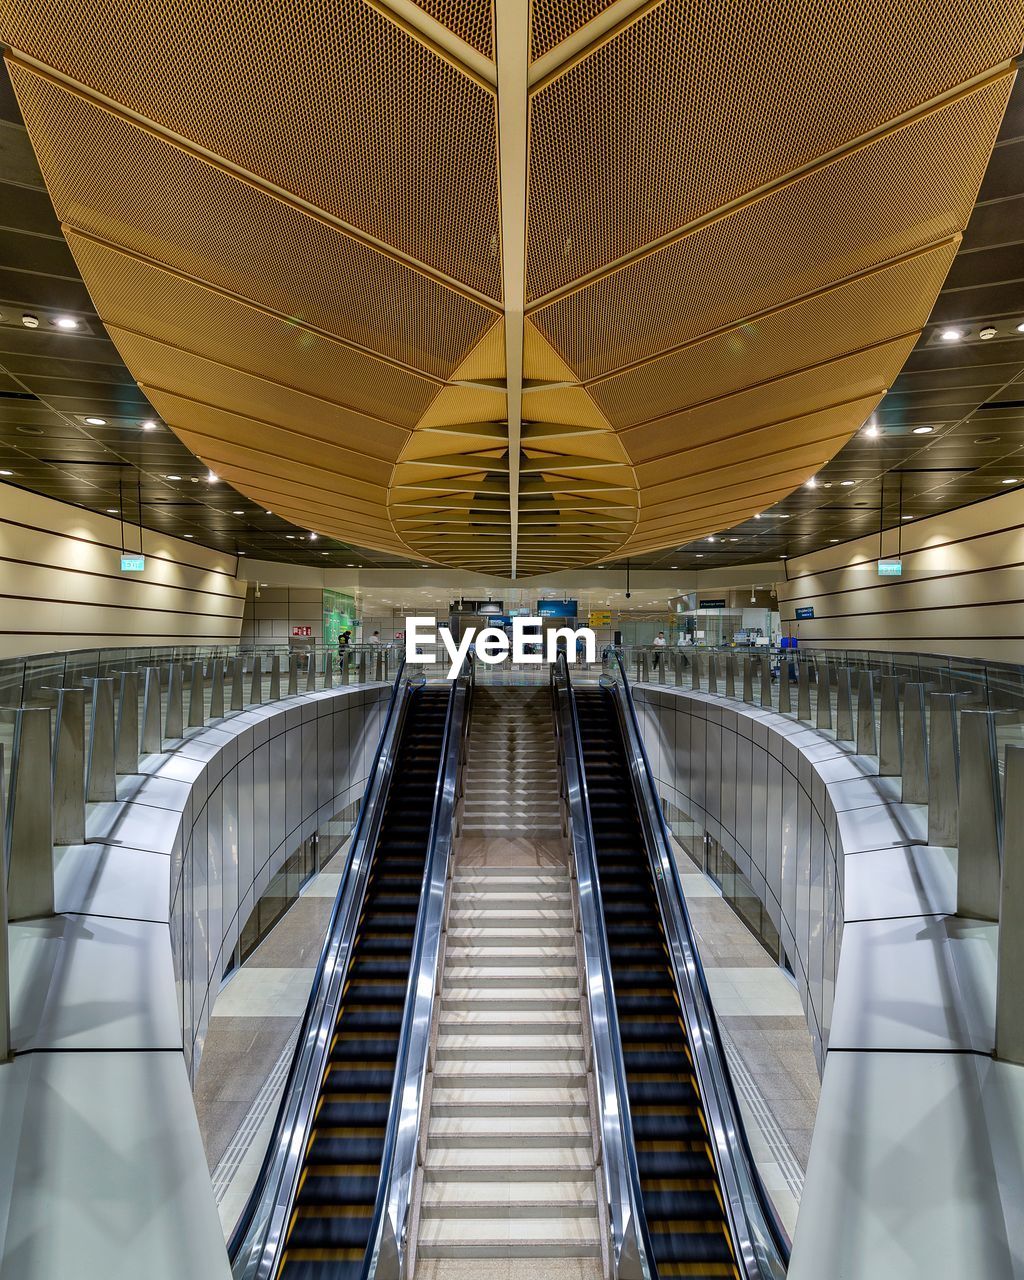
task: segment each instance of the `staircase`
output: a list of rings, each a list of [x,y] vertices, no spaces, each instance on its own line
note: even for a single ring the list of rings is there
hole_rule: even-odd
[[[529,1280],[601,1280],[602,1248],[570,879],[560,838],[557,758],[547,691],[521,687],[476,689],[465,782],[467,861],[457,865],[451,888],[418,1231],[418,1255],[430,1280],[464,1277],[468,1259],[508,1259],[507,1267],[528,1268]],[[504,837],[516,837],[525,862],[531,859],[531,838],[544,845],[543,865],[488,866],[487,856],[508,858]],[[477,1266],[474,1275],[500,1274],[490,1266]]]
[[[478,687],[475,692],[465,782],[463,833],[468,836],[553,839],[561,837],[557,759],[548,689],[521,687]]]

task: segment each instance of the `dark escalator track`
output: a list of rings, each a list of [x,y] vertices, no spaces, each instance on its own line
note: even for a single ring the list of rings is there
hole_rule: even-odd
[[[634,1137],[646,1221],[660,1277],[684,1276],[699,1280],[738,1276],[687,1035],[681,1020],[674,977],[615,705],[608,690],[573,689],[582,742],[583,758]]]
[[[349,1280],[361,1274],[373,1216],[396,1063],[449,700],[449,689],[425,687],[412,694],[371,869],[346,985],[335,1024],[329,1062],[317,1106],[279,1274],[285,1280]]]

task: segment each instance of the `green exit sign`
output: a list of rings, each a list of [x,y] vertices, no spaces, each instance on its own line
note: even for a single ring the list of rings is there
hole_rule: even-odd
[[[145,569],[145,556],[141,554],[134,555],[126,554],[121,554],[121,572],[143,572]]]
[[[902,576],[902,563],[901,559],[880,560],[877,567],[879,576]]]

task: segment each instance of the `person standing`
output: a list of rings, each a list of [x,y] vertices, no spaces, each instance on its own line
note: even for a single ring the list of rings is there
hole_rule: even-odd
[[[657,671],[661,662],[661,654],[659,651],[665,648],[666,644],[666,640],[664,632],[659,632],[653,642],[654,647],[656,651],[653,657],[653,668]]]

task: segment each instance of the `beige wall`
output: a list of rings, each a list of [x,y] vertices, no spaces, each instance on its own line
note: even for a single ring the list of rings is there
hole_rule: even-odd
[[[120,573],[121,534],[119,521],[0,484],[0,657],[81,648],[237,640],[239,633],[246,585],[235,578],[235,557],[149,530],[144,531],[145,573]],[[138,528],[125,526],[127,549],[138,550]]]
[[[302,586],[272,586],[261,582],[259,600],[255,595],[255,582],[248,582],[244,616],[242,624],[242,639],[268,644],[287,644],[291,639],[292,627],[309,625],[312,629],[311,639],[319,646],[322,642],[323,626],[323,588]]]
[[[801,645],[917,651],[1024,662],[1024,490],[1015,490],[972,506],[905,524],[902,530],[902,578],[880,578],[877,573],[878,534],[788,561],[788,580],[777,583],[784,631],[799,637]],[[882,546],[886,557],[896,555],[897,535],[894,530],[885,533]],[[814,620],[795,621],[795,607],[813,605]]]

